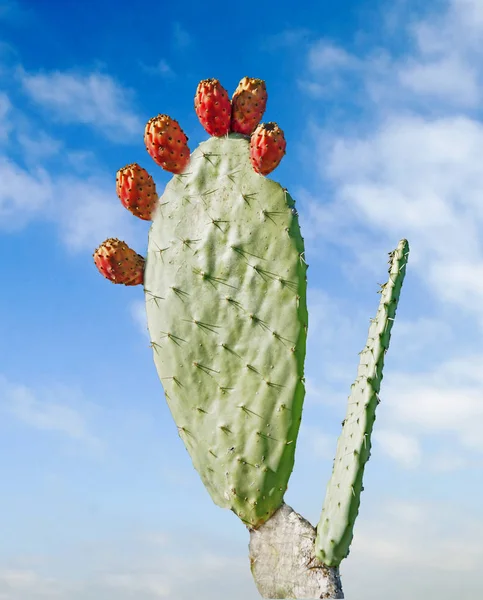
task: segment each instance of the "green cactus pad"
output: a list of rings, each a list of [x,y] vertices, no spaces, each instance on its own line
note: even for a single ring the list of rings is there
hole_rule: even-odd
[[[367,344],[362,352],[357,377],[353,385],[348,401],[348,410],[338,442],[334,464],[317,530],[315,553],[318,559],[329,566],[337,566],[348,554],[353,535],[353,528],[359,509],[364,467],[369,458],[371,445],[371,435],[377,406],[379,402],[378,394],[383,375],[384,356],[389,346],[390,334],[405,274],[409,248],[407,240],[401,240],[396,250],[390,253],[389,281],[380,289],[382,295],[376,318],[372,320],[369,331]]]
[[[304,260],[304,247],[293,199],[279,184],[254,172],[249,160],[249,139],[241,135],[231,134],[222,138],[210,138],[196,149],[185,172],[172,178],[162,196],[150,232],[144,282],[148,324],[156,367],[180,435],[205,486],[216,504],[232,510],[252,529],[261,525],[279,508],[292,470],[305,390],[303,377],[308,318],[306,304],[306,264]]]

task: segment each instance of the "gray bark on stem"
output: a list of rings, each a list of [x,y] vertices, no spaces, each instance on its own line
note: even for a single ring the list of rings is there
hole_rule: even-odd
[[[286,504],[282,505],[270,519],[256,530],[250,529],[249,557],[252,574],[259,592],[263,598],[274,599],[344,599],[338,568],[326,566],[315,557],[315,547],[316,529],[305,519]]]

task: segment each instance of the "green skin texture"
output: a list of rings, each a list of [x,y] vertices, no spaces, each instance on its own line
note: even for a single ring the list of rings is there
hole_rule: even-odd
[[[383,376],[384,357],[389,345],[391,330],[405,274],[409,250],[409,246],[407,240],[401,240],[396,250],[390,253],[389,281],[381,287],[381,299],[377,315],[371,322],[367,343],[361,354],[357,377],[352,387],[348,402],[348,408],[341,436],[339,437],[332,475],[328,485],[321,516],[317,529],[315,552],[317,558],[329,566],[337,566],[349,553],[349,549],[353,536],[353,528],[359,509],[364,467],[370,456],[372,430],[375,419],[375,413],[379,400],[378,394]]]
[[[256,173],[249,160],[249,137],[231,134],[222,138],[211,137],[195,150],[184,173],[173,177],[162,196],[150,230],[144,282],[148,325],[155,364],[179,433],[206,488],[216,504],[232,510],[250,529],[260,526],[281,506],[292,469],[304,398],[304,366],[308,320],[306,301],[306,264],[304,260],[304,247],[293,199],[279,184]]]

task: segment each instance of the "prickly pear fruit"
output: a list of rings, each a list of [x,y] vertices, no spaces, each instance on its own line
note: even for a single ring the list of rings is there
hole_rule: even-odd
[[[177,174],[182,173],[189,161],[190,157],[190,151],[187,143],[188,139],[177,121],[168,116],[169,115],[161,115],[151,118],[146,125],[144,137],[144,141],[148,152],[155,162],[165,170]]]
[[[227,92],[216,78],[202,80],[198,85],[196,92],[194,103],[196,113],[203,127],[210,135],[220,137],[229,133],[231,116],[231,103]]]
[[[95,251],[93,255],[95,264],[102,275],[113,283],[129,286],[139,285],[143,283],[145,261],[143,257],[139,255],[124,242],[116,238],[109,238],[102,243]]]
[[[264,80],[244,77],[240,82],[232,97],[231,131],[245,135],[251,135],[260,121],[266,109],[267,97],[266,86]]]
[[[128,209],[134,215],[144,220],[151,220],[154,210],[158,204],[158,198],[154,181],[152,177],[146,170],[135,163],[133,163],[118,170],[116,177],[116,191],[124,207]]]
[[[255,171],[260,174],[266,175],[273,171],[278,165],[284,156],[286,149],[286,143],[283,132],[276,123],[270,122],[271,123],[261,124],[256,128],[251,137],[250,144],[250,160]]]

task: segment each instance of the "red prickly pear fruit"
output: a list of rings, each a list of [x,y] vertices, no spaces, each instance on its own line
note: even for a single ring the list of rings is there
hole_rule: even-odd
[[[272,122],[264,124],[260,124],[252,134],[250,142],[250,157],[251,163],[255,171],[262,175],[266,175],[273,171],[278,165],[285,154],[286,150],[286,143],[283,132],[276,123]]]
[[[183,172],[190,160],[190,151],[187,144],[188,138],[181,128],[178,122],[167,115],[159,115],[149,120],[145,128],[144,141],[148,152],[155,162],[165,170],[172,173],[178,174]]]
[[[194,100],[195,111],[204,129],[212,136],[221,137],[229,133],[230,129],[231,113],[231,103],[227,92],[217,79],[212,79],[201,80],[198,85]]]
[[[136,163],[133,163],[118,170],[116,176],[116,192],[124,207],[128,209],[132,214],[144,220],[151,220],[155,209],[158,203],[158,198],[154,181],[151,175],[143,168]]]
[[[247,135],[251,135],[261,120],[266,108],[267,98],[267,94],[265,82],[259,79],[244,77],[240,82],[232,97],[231,130],[233,132]]]
[[[144,279],[144,273],[145,259],[130,248],[126,243],[115,238],[109,238],[102,243],[95,251],[93,255],[95,264],[102,275],[113,283],[131,286],[142,284]]]

